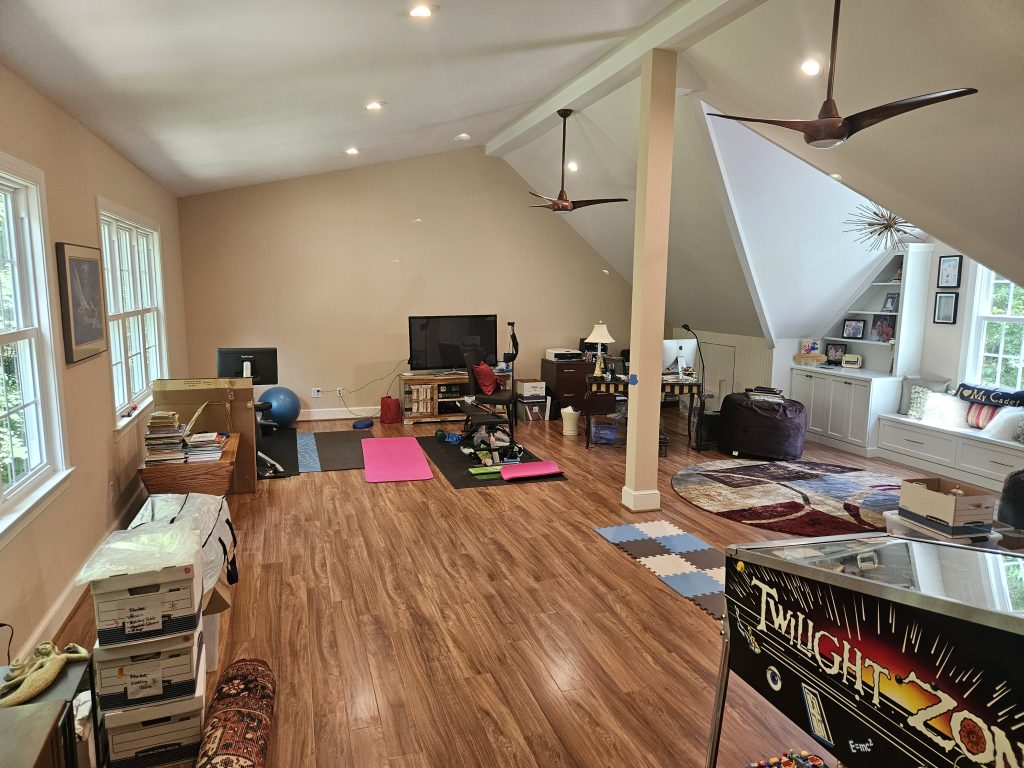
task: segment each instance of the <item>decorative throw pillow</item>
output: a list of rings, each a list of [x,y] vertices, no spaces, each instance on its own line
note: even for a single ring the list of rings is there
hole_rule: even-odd
[[[951,380],[937,375],[927,374],[923,374],[920,376],[907,376],[903,377],[900,402],[898,410],[898,413],[902,415],[908,415],[910,404],[911,389],[915,386],[923,387],[934,392],[946,392],[951,383]]]
[[[1000,409],[1000,406],[971,402],[969,405],[966,418],[967,426],[983,430],[995,416]]]
[[[1024,418],[1024,407],[1001,407],[998,412],[982,430],[984,436],[1000,440],[1011,441],[1015,439],[1014,435]]]
[[[964,400],[988,405],[1017,407],[1024,406],[1024,391],[1012,392],[1004,390],[988,388],[963,382],[956,389],[956,395]]]
[[[927,398],[922,417],[922,422],[949,427],[959,427],[964,424],[967,414],[969,404],[953,396],[943,393],[930,391]]]
[[[1012,436],[1013,440],[1019,443],[1024,444],[1024,420],[1020,420],[1022,421],[1018,422],[1013,435]]]
[[[484,362],[473,366],[473,372],[479,389],[487,395],[491,395],[499,388],[496,376],[492,368]]]
[[[931,391],[926,388],[918,386],[912,386],[911,389],[909,407],[906,415],[914,419],[921,420],[924,414],[924,410]]]

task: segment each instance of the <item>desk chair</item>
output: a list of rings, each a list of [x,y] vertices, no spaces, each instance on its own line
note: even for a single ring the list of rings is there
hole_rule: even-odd
[[[473,397],[476,403],[482,405],[503,406],[506,410],[510,431],[510,436],[513,442],[515,441],[514,429],[516,420],[515,415],[514,398],[515,394],[512,388],[496,390],[493,394],[489,395],[479,390],[474,370],[474,366],[482,363],[475,352],[465,352],[464,356],[468,377],[469,395]]]

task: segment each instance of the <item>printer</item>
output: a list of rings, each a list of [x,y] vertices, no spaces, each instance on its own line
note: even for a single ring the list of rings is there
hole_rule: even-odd
[[[581,361],[583,358],[583,353],[577,350],[566,348],[547,348],[545,354],[545,358],[552,361]]]

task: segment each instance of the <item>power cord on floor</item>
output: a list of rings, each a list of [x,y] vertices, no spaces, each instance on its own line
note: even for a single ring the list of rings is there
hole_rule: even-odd
[[[6,623],[0,622],[0,628],[6,627],[9,631],[9,635],[7,647],[7,665],[9,666],[11,663],[11,649],[13,640],[14,632],[14,626]]]
[[[386,379],[390,376],[393,376],[385,395],[389,395],[396,381],[401,377],[401,373],[396,373],[400,367],[408,362],[406,359],[398,361],[392,371],[385,375],[372,380],[356,388],[345,390],[350,394],[358,392],[375,383]],[[345,408],[350,411],[352,410],[347,404],[343,394],[339,397]],[[379,417],[381,412],[379,406],[377,412],[371,418]]]

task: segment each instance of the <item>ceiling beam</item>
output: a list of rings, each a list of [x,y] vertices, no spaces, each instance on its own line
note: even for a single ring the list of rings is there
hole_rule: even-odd
[[[526,144],[558,125],[557,110],[564,107],[582,110],[622,85],[639,76],[641,58],[650,50],[664,48],[683,51],[764,2],[764,0],[680,0],[655,18],[629,39],[625,40],[583,72],[570,80],[522,117],[501,131],[487,142],[485,149],[488,155],[502,156]],[[678,86],[692,88],[685,81],[679,81]]]

